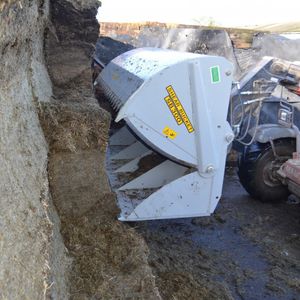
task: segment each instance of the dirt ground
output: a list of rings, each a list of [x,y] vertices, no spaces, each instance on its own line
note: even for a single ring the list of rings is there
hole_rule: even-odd
[[[300,287],[300,210],[299,203],[291,201],[287,203],[273,204],[263,204],[249,197],[241,186],[238,179],[234,168],[228,168],[225,180],[223,196],[214,215],[203,218],[151,221],[133,224],[134,228],[144,237],[150,250],[149,262],[156,277],[156,281],[163,299],[299,299]]]

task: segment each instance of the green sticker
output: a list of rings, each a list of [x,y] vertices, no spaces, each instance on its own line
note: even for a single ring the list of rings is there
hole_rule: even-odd
[[[218,66],[214,66],[210,68],[211,76],[211,81],[213,84],[221,82],[220,71],[220,67]]]

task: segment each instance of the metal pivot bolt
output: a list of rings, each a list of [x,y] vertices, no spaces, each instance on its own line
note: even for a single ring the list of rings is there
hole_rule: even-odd
[[[234,137],[234,135],[232,134],[227,134],[225,138],[228,143],[231,143],[233,141]]]
[[[215,169],[214,168],[212,165],[208,166],[206,169],[206,173],[210,174],[214,172]]]

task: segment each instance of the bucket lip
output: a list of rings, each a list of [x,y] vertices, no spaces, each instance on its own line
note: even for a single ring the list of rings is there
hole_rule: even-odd
[[[168,49],[157,48],[149,47],[144,47],[131,50],[122,54],[111,61],[104,70],[110,68],[118,67],[145,81],[147,80],[156,74],[161,72],[165,69],[181,63],[189,63],[209,59],[226,59],[222,56],[210,55],[206,55],[188,52],[182,52],[174,50]]]
[[[200,59],[198,58],[202,57],[206,57],[207,55],[198,54],[187,52],[182,52],[174,50],[150,47],[146,47],[142,48],[137,48],[124,53],[117,57],[112,60],[109,64],[115,64],[125,68],[129,71],[135,74],[136,70],[135,67],[137,65],[147,69],[147,74],[154,74],[168,67],[169,66],[183,62]]]

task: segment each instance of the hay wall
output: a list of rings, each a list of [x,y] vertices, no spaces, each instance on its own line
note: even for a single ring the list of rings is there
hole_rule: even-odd
[[[105,172],[105,152],[111,115],[99,107],[93,95],[91,81],[90,60],[99,31],[96,19],[98,1],[60,0],[0,1],[0,198],[0,299],[117,299],[160,299],[153,274],[148,263],[148,249],[142,238],[132,229],[117,221],[118,209],[108,184]]]
[[[51,83],[45,66],[43,53],[44,27],[48,20],[49,10],[49,1],[23,1],[1,1],[0,10],[0,167],[0,299],[42,299],[48,297],[56,299],[63,299],[68,297],[67,286],[65,276],[68,263],[63,242],[59,232],[59,220],[51,201],[49,190],[47,169],[48,157],[48,147],[39,123],[38,112],[41,103],[48,102],[52,94]]]
[[[160,299],[153,274],[148,262],[149,251],[145,242],[133,229],[117,220],[119,212],[114,195],[110,189],[105,171],[105,156],[111,117],[108,112],[100,108],[94,96],[92,87],[91,56],[94,51],[94,44],[98,37],[98,24],[95,18],[99,1],[57,1],[51,2],[51,21],[54,30],[48,32],[45,46],[46,58],[50,76],[52,81],[55,100],[41,105],[41,121],[49,146],[49,175],[51,192],[62,222],[62,232],[66,245],[73,260],[70,281],[70,294],[72,299]]]

